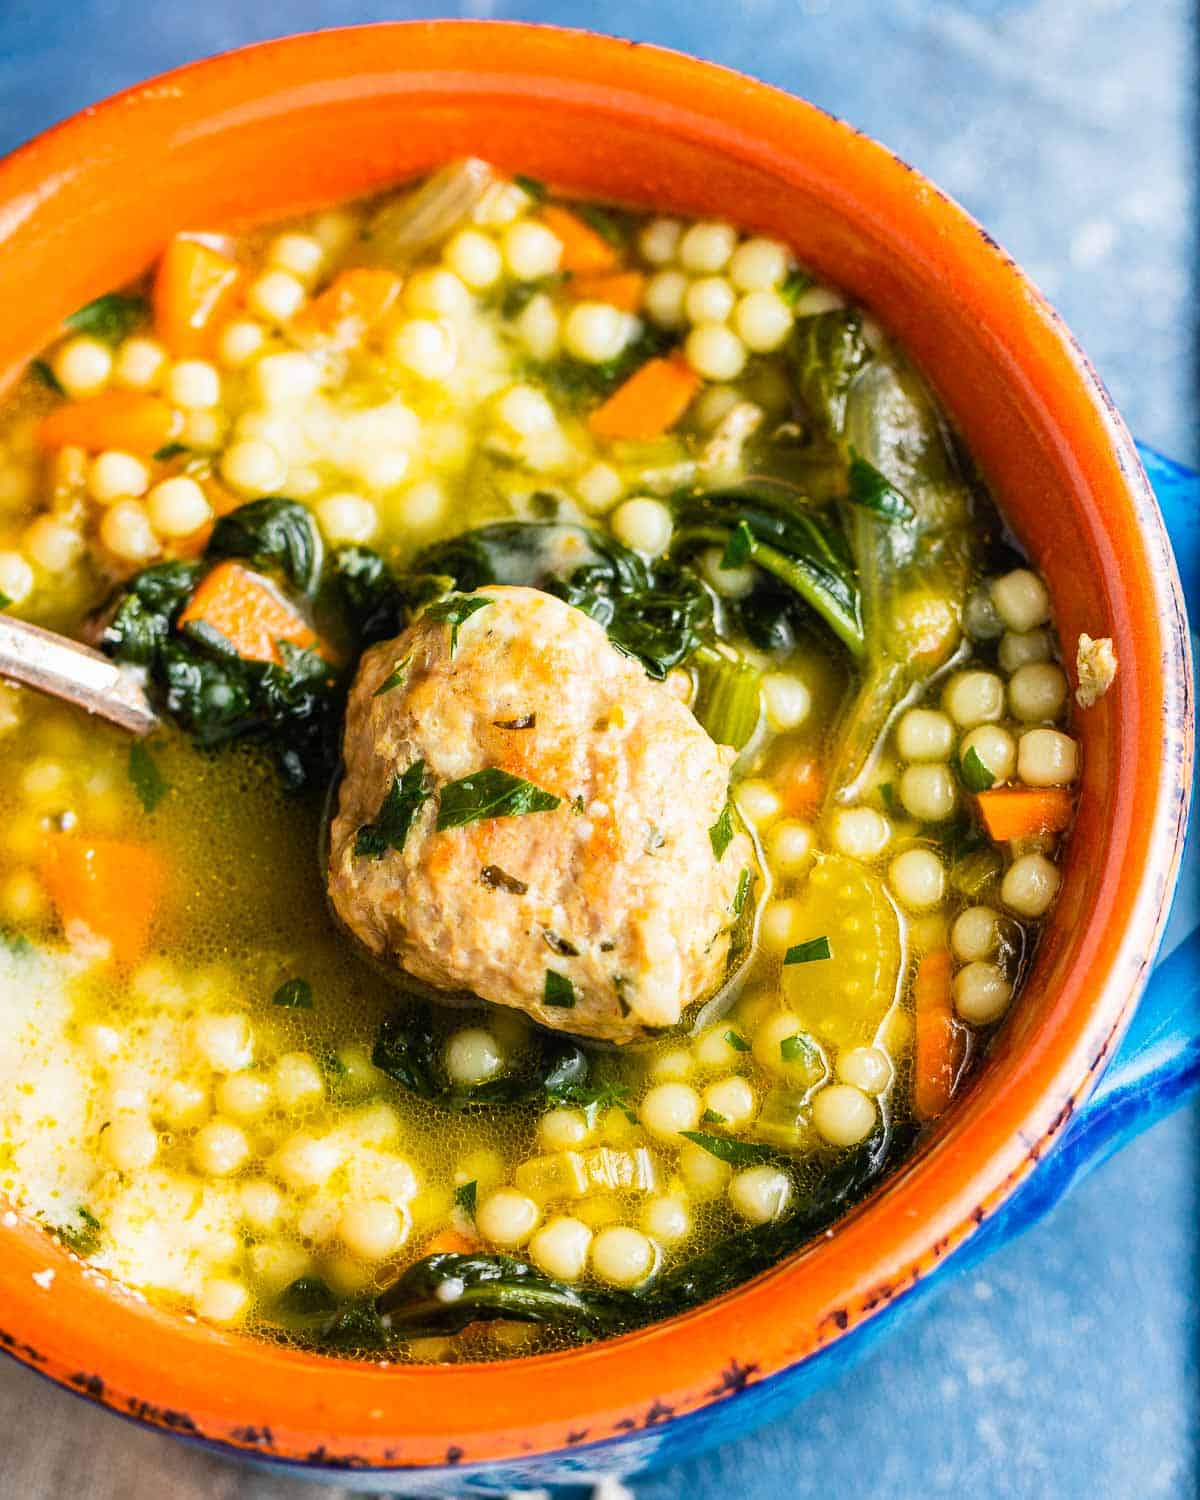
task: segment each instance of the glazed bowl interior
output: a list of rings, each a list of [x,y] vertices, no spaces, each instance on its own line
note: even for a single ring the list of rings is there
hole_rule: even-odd
[[[869,307],[906,345],[932,382],[1053,594],[1061,638],[1111,635],[1121,664],[1113,691],[1077,721],[1084,766],[1078,823],[1067,852],[1063,890],[1024,991],[984,1070],[911,1163],[827,1238],[733,1294],[679,1319],[600,1345],[500,1366],[378,1369],[270,1347],[169,1315],[84,1270],[33,1226],[7,1216],[0,1232],[0,1285],[5,1333],[25,1359],[138,1415],[244,1447],[269,1426],[277,1454],[302,1457],[318,1445],[365,1463],[438,1464],[451,1448],[468,1461],[557,1449],[585,1429],[591,1441],[618,1432],[660,1400],[679,1412],[705,1404],[732,1357],[768,1375],[841,1334],[962,1239],[1023,1176],[1120,1035],[1164,911],[1184,812],[1186,659],[1172,561],[1130,440],[1068,335],[1013,265],[962,212],[884,150],[811,107],[724,71],[653,49],[540,28],[442,23],[366,28],[269,44],[172,74],[59,128],[0,167],[0,274],[11,293],[0,329],[0,370],[18,369],[75,306],[143,271],[177,229],[246,226],[381,188],[459,154],[477,154],[577,192],[697,215],[717,215],[788,240],[801,261]],[[52,1291],[31,1274],[54,1268]]]

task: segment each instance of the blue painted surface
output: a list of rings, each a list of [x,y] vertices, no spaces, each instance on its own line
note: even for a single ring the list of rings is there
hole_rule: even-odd
[[[1185,461],[1200,461],[1200,411],[1194,398],[1195,205],[1193,191],[1196,19],[1188,0],[823,0],[754,0],[718,7],[687,0],[551,0],[422,6],[366,0],[293,0],[284,8],[227,0],[169,5],[150,0],[80,0],[52,6],[0,0],[0,151],[105,93],[192,57],[291,29],[420,14],[489,15],[591,26],[709,56],[805,95],[880,137],[962,200],[1025,265],[1075,328],[1138,434]],[[1198,1494],[1196,1150],[1200,1113],[1193,1105],[1145,1135],[1061,1205],[1046,1224],[912,1310],[904,1330],[798,1409],[736,1443],[636,1482],[638,1500],[681,1495],[893,1497],[952,1495],[1181,1500]],[[1166,992],[1177,1001],[1197,971],[1190,955],[1179,949]],[[1129,1094],[1107,1079],[1111,1107],[1141,1108],[1136,1074]],[[1161,1061],[1164,1036],[1143,1037]],[[1200,883],[1194,865],[1185,875],[1193,897]]]

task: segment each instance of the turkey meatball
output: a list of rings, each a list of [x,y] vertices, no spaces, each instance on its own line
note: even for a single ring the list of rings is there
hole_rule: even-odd
[[[724,977],[739,877],[754,859],[751,843],[727,811],[731,749],[717,746],[680,701],[610,643],[601,625],[559,599],[529,588],[491,587],[435,605],[400,636],[365,653],[350,695],[343,748],[345,770],[331,832],[328,887],[336,914],[376,957],[427,984],[522,1010],[545,1026],[620,1043],[677,1022],[686,1006],[716,988]]]

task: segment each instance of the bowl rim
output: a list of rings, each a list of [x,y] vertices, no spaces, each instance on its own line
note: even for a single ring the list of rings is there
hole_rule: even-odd
[[[1141,739],[1117,769],[1127,793],[1157,716],[1158,755],[1141,774],[1139,819],[1130,818],[1120,871],[1139,861],[1143,876],[1111,881],[1106,904],[1093,915],[1092,971],[1076,985],[1070,1008],[970,1106],[975,1136],[953,1117],[885,1186],[826,1236],[738,1289],[675,1319],[595,1345],[498,1364],[380,1368],[280,1350],[151,1309],[50,1245],[42,1231],[8,1214],[0,1228],[3,1347],[52,1378],[145,1422],[262,1456],[338,1468],[416,1468],[528,1458],[645,1430],[793,1367],[865,1322],[927,1275],[1016,1189],[1089,1092],[1135,1008],[1169,905],[1186,822],[1191,762],[1190,657],[1178,579],[1158,509],[1128,433],[1098,378],[1065,326],[1012,261],[961,208],[885,148],[817,107],[731,70],[672,51],[588,32],[519,22],[419,21],[330,29],[261,42],[181,67],[114,96],[51,128],[0,163],[0,257],[6,212],[98,151],[118,148],[173,107],[201,116],[206,96],[239,88],[255,98],[276,73],[320,82],[419,66],[444,73],[460,47],[458,69],[569,81],[622,98],[670,129],[727,126],[723,148],[776,166],[796,152],[796,137],[855,166],[893,206],[904,205],[906,230],[955,258],[977,298],[1009,315],[1063,407],[1064,443],[1077,445],[1104,500],[1106,523],[1132,551],[1141,573],[1136,609],[1140,635],[1136,687]],[[93,1327],[67,1327],[66,1309],[109,1308]],[[48,1299],[41,1274],[54,1267],[66,1308]],[[778,1316],[785,1296],[794,1316]]]

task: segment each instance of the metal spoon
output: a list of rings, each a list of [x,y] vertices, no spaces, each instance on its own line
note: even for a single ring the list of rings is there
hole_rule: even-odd
[[[134,671],[122,667],[91,648],[63,636],[0,613],[0,677],[12,680],[82,709],[142,738],[157,727],[159,722]]]

